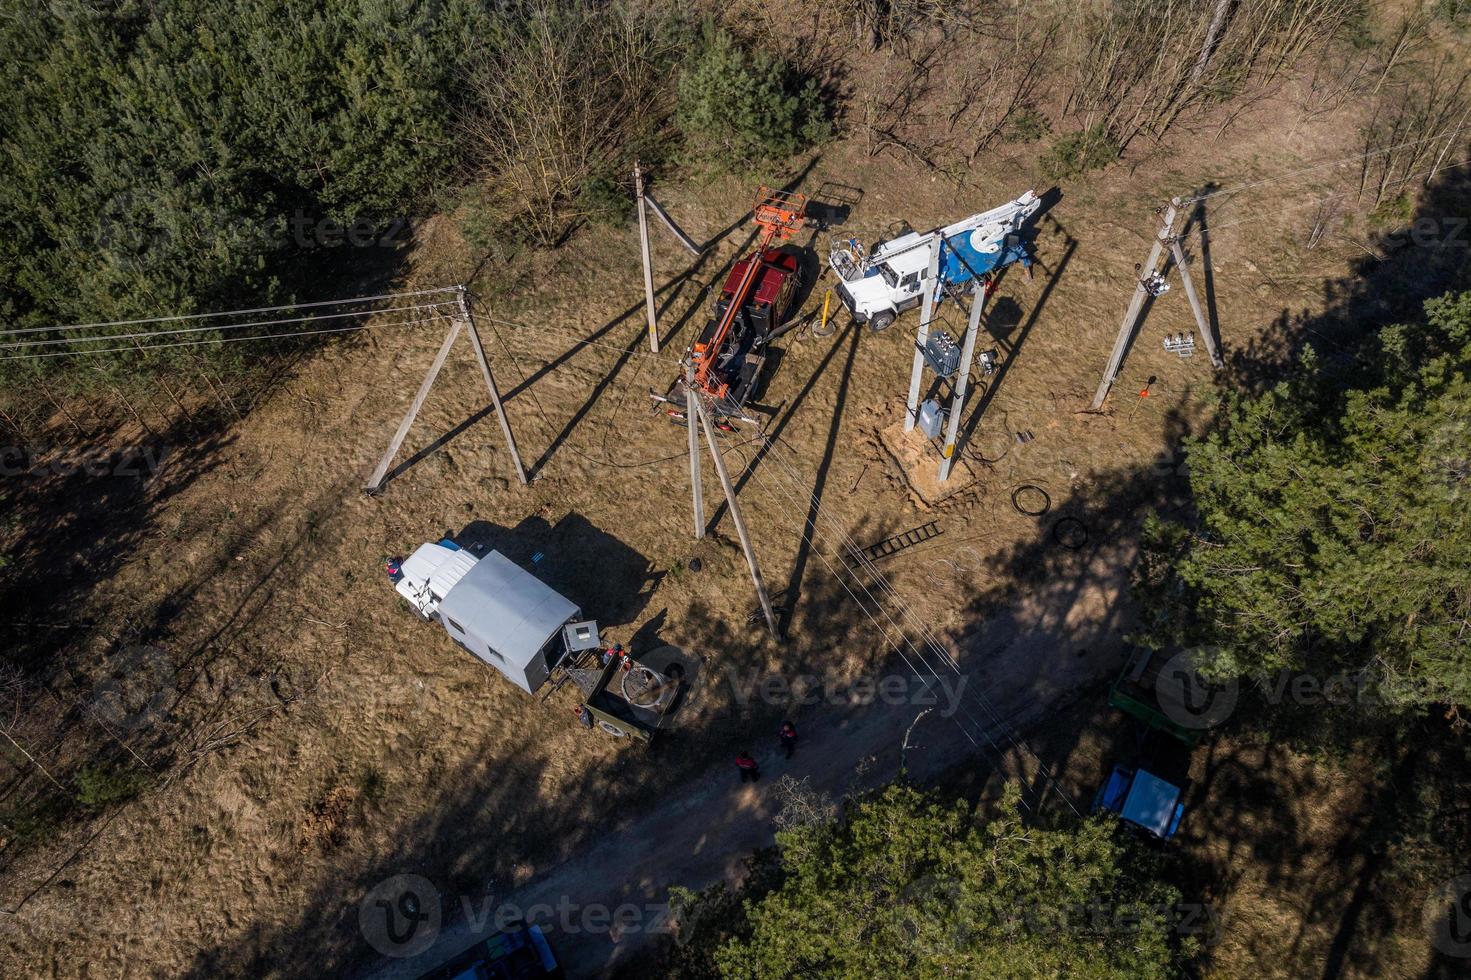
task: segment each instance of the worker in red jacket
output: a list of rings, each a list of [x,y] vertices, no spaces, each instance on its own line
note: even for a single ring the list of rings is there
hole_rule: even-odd
[[[759,769],[756,760],[746,751],[742,751],[736,756],[735,763],[739,772],[742,783],[759,781]]]
[[[787,759],[791,759],[795,751],[797,740],[797,731],[792,723],[788,720],[783,722],[779,730],[779,741]]]

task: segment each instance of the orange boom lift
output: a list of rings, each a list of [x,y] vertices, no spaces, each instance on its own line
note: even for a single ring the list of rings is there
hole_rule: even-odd
[[[715,303],[710,320],[687,352],[681,377],[670,391],[682,390],[685,377],[692,377],[694,389],[703,396],[718,418],[741,415],[743,404],[757,386],[767,343],[781,332],[782,319],[794,297],[802,274],[797,254],[776,247],[786,242],[806,223],[808,199],[803,194],[761,188],[751,215],[760,232],[754,250],[734,265]],[[671,409],[669,416],[683,422],[685,413]],[[673,399],[654,395],[660,402]]]

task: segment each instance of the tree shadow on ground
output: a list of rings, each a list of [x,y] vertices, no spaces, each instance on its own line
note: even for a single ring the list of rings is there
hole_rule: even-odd
[[[1283,310],[1267,329],[1246,343],[1224,352],[1228,369],[1226,384],[1258,392],[1290,372],[1306,347],[1313,347],[1324,362],[1348,371],[1361,355],[1362,342],[1381,326],[1419,317],[1424,301],[1471,284],[1471,234],[1464,218],[1471,210],[1471,174],[1463,168],[1448,171],[1426,186],[1409,221],[1371,233],[1365,243],[1354,242],[1368,253],[1352,261],[1348,273],[1323,285],[1323,308],[1320,312]]]

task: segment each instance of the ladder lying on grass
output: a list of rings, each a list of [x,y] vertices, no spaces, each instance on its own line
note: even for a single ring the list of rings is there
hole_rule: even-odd
[[[942,534],[937,522],[932,521],[912,529],[908,530],[862,549],[853,548],[854,557],[871,561],[881,560],[914,546],[934,539]]]

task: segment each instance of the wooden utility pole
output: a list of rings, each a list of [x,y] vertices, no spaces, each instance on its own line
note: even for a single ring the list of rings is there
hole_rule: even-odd
[[[735,493],[717,444],[714,429],[701,400],[696,393],[690,403],[698,417],[718,476],[722,486],[733,523],[744,552],[762,610],[773,639],[780,643],[781,639],[775,617],[754,552],[752,548]]]
[[[402,446],[407,434],[445,363],[454,344],[462,332],[467,332],[509,450],[517,477],[524,486],[528,481],[509,422],[471,311],[466,288],[462,284],[459,288],[458,304],[459,309],[447,333],[408,410],[401,421],[387,448],[365,486],[365,492],[374,493],[380,490],[389,468]]]
[[[975,293],[972,299],[967,328],[946,428],[946,434],[939,471],[939,481],[943,483],[948,480],[953,464],[960,420],[963,410],[967,390],[968,376],[972,360],[982,312],[989,295],[989,280],[976,280]]]
[[[459,292],[459,307],[472,344],[510,453],[513,461],[515,471],[522,485],[526,485],[528,481],[503,404],[479,335],[468,300],[468,290],[462,285]]]
[[[938,287],[939,263],[942,240],[937,234],[931,238],[929,261],[922,287],[924,291],[913,359],[904,426],[904,432],[912,431],[918,421],[920,389],[924,364],[924,352],[928,339],[930,322],[934,315],[935,293]]]
[[[701,469],[699,457],[699,434],[698,423],[699,419],[698,396],[695,389],[693,364],[686,365],[686,419],[688,435],[694,528],[694,537],[698,540],[704,539],[705,525]]]
[[[1172,239],[1170,245],[1175,264],[1180,271],[1184,288],[1198,328],[1208,352],[1213,368],[1218,369],[1223,368],[1223,361],[1215,337],[1194,287],[1180,240],[1176,237]]]
[[[643,178],[639,162],[635,160],[634,167],[635,189],[645,292],[649,339],[652,352],[657,353],[659,349],[659,340],[656,322],[656,310],[646,212]]]
[[[1099,386],[1090,407],[1093,412],[1099,410],[1119,372],[1131,339],[1135,325],[1149,291],[1147,284],[1157,273],[1159,263],[1165,247],[1173,236],[1173,226],[1181,201],[1175,197],[1164,210],[1161,226],[1152,247],[1146,264],[1136,276],[1137,282],[1131,301],[1125,314],[1114,346]]]

